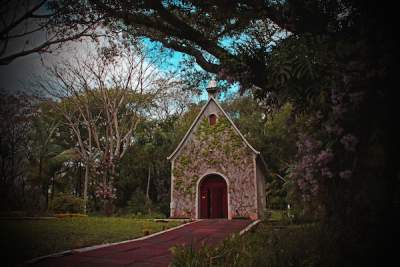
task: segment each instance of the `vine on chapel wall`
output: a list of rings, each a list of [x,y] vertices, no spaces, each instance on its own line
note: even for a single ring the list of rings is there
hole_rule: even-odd
[[[196,185],[201,175],[207,169],[212,168],[221,173],[227,173],[227,170],[234,168],[236,173],[245,173],[247,168],[252,165],[250,151],[233,128],[227,118],[220,116],[216,124],[210,125],[207,117],[202,120],[197,130],[193,136],[182,149],[180,155],[176,158],[174,166],[173,174],[175,181],[174,192],[179,198],[188,202],[188,203],[179,203],[189,216],[194,210],[186,207],[192,206],[189,203],[194,203],[195,199]],[[231,193],[239,190],[237,182],[231,182],[229,189]],[[247,206],[242,209],[246,209]]]

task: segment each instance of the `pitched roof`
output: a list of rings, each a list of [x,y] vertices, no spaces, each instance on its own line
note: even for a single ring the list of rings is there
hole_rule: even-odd
[[[206,108],[210,103],[211,101],[215,101],[214,102],[231,124],[235,130],[242,139],[244,142],[255,154],[260,155],[260,152],[253,148],[233,122],[229,116],[223,109],[216,99],[215,98],[211,96],[207,102],[203,107],[191,125],[183,138],[176,148],[167,158],[169,160],[173,158],[182,147],[192,131],[194,127],[200,119]]]

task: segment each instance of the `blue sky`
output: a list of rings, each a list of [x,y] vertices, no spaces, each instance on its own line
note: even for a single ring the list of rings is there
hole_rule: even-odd
[[[142,38],[142,42],[147,49],[149,53],[150,57],[152,55],[155,57],[163,56],[165,60],[161,61],[161,62],[156,60],[157,64],[157,65],[161,70],[168,71],[174,70],[179,68],[179,65],[181,61],[185,59],[186,55],[182,53],[174,51],[170,49],[165,49],[165,51],[162,55],[159,53],[155,53],[151,51],[159,51],[159,49],[162,45],[158,42],[151,41],[149,38]]]
[[[143,38],[142,42],[149,51],[158,51],[153,53],[148,53],[155,57],[163,57],[162,61],[155,60],[158,68],[163,71],[179,71],[180,65],[183,61],[189,57],[188,55],[170,49],[164,48],[162,54],[160,54],[160,47],[162,47],[162,43],[152,41],[147,38]],[[221,42],[221,46],[228,48],[232,46],[235,40],[226,38]],[[209,81],[205,81],[205,83],[201,87],[202,93],[199,99],[207,99],[206,86]],[[228,94],[237,93],[240,87],[237,84],[230,87]],[[225,94],[223,93],[219,96],[223,99],[225,98]],[[195,65],[196,68],[201,69],[201,66]]]

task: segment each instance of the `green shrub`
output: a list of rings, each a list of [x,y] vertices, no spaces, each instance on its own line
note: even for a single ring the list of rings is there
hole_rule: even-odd
[[[255,231],[251,231],[242,236],[233,236],[224,241],[220,246],[214,248],[207,246],[202,246],[196,250],[191,246],[182,246],[176,247],[172,250],[174,257],[171,266],[177,267],[190,266],[216,266],[249,267],[264,266],[275,267],[298,266],[338,266],[335,258],[336,252],[333,248],[334,239],[327,231],[323,231],[319,224],[296,225],[283,225],[275,226],[265,223],[261,223]]]
[[[273,195],[275,196],[271,196],[268,200],[268,207],[271,209],[285,209],[287,205],[286,197],[285,196]]]
[[[212,259],[213,249],[207,246],[201,246],[201,248],[197,250],[194,247],[192,243],[188,246],[177,246],[170,249],[174,256],[173,263],[172,261],[171,266],[176,267],[192,267],[211,266]]]
[[[273,213],[269,210],[265,210],[264,213],[264,220],[269,220],[271,218],[272,214]]]
[[[60,213],[53,215],[57,218],[74,218],[89,217],[86,214],[76,213]]]
[[[144,192],[138,189],[132,195],[130,199],[127,203],[125,210],[126,213],[135,214],[139,214],[137,213],[143,214],[147,214],[151,210],[153,206],[150,200],[147,200],[145,195]]]
[[[167,218],[170,214],[170,205],[169,201],[160,201],[157,205],[160,212],[161,213],[165,215]]]
[[[164,219],[166,218],[165,214],[157,212],[152,212],[143,214],[140,212],[139,212],[135,214],[120,214],[121,217],[123,217],[135,219]]]
[[[72,194],[58,193],[51,202],[50,204],[50,208],[56,213],[79,213],[83,212],[84,200],[81,198],[71,195]]]
[[[151,200],[146,198],[144,192],[139,189],[135,191],[135,192],[127,203],[126,207],[120,208],[117,213],[118,216],[133,218],[140,219],[162,218],[166,218],[168,213],[165,213],[166,209],[163,205],[159,206],[155,205]]]

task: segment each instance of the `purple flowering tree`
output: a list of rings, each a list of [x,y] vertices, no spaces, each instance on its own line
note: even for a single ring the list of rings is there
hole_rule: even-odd
[[[112,204],[113,200],[117,199],[116,198],[116,188],[111,185],[113,184],[105,182],[102,182],[97,185],[95,192],[95,196],[101,200],[103,202],[104,212],[106,216],[111,216],[113,207]]]
[[[313,214],[321,212],[324,214],[331,204],[335,202],[337,198],[345,198],[345,191],[339,191],[343,188],[350,185],[356,163],[356,152],[359,144],[359,140],[351,130],[352,128],[348,123],[349,116],[362,100],[362,93],[356,93],[351,94],[346,91],[331,90],[328,101],[320,103],[320,110],[306,115],[307,119],[300,131],[297,144],[297,153],[289,176],[292,180],[293,190],[303,206],[304,210],[311,210]]]

